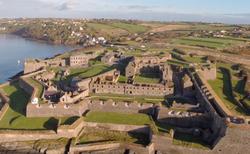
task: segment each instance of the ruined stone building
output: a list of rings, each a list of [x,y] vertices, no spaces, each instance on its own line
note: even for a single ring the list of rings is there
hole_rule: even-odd
[[[129,78],[133,78],[136,76],[134,75],[145,74],[158,74],[164,84],[165,83],[172,82],[172,79],[173,73],[170,65],[166,64],[167,60],[171,59],[171,56],[167,54],[168,55],[162,58],[156,57],[132,57],[134,58],[130,61],[125,69],[125,76]]]
[[[89,61],[89,57],[85,55],[76,55],[74,56],[70,56],[69,60],[70,66],[82,66],[87,65]]]

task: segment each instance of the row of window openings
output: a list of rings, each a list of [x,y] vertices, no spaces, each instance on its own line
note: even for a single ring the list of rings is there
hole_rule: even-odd
[[[150,89],[149,87],[147,88],[142,87],[143,90],[167,90],[165,87],[164,89],[158,88],[154,88]],[[140,87],[126,87],[126,89],[138,89],[139,91]],[[117,86],[119,87],[114,86],[112,87],[108,86],[108,88],[118,88],[119,89],[124,87]],[[106,88],[103,86],[102,85],[101,88]],[[100,86],[98,85],[97,86],[98,89]],[[171,89],[168,90],[171,91]]]

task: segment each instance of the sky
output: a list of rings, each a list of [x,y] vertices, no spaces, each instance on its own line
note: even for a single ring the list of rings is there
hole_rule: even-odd
[[[34,18],[41,17],[76,18],[104,18],[127,19],[154,20],[157,21],[191,21],[216,22],[242,24],[250,24],[250,0],[0,0],[0,18],[14,18],[25,17]]]

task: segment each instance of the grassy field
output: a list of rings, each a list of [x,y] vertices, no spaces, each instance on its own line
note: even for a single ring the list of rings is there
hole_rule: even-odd
[[[238,115],[245,115],[245,112],[241,108],[237,106],[237,103],[230,88],[230,84],[232,84],[232,87],[235,87],[237,81],[236,80],[232,80],[231,82],[229,74],[231,70],[231,66],[226,64],[219,64],[217,65],[218,69],[217,74],[217,79],[215,80],[209,80],[208,82],[211,86],[215,92],[222,100],[225,104],[229,110],[234,111],[232,112]],[[228,70],[229,72],[229,73],[227,72]]]
[[[191,63],[203,63],[204,62],[203,57],[199,56],[192,56],[194,57],[188,56],[183,56],[184,60]]]
[[[215,49],[221,49],[234,45],[245,42],[244,40],[240,40],[231,38],[199,38],[190,37],[186,38],[183,38],[177,39],[173,42],[176,44],[181,44],[193,46],[205,47]]]
[[[160,82],[160,78],[158,78],[154,75],[136,75],[134,79],[135,82],[138,83],[149,83],[156,84]]]
[[[114,27],[123,29],[131,33],[141,33],[146,31],[150,29],[149,28],[145,26],[141,25],[134,24],[128,23],[117,22],[110,24]]]
[[[17,83],[13,83],[15,84],[9,86],[5,86],[3,89],[7,94],[10,98],[11,103],[10,104],[10,108],[9,108],[0,122],[0,129],[14,129],[43,130],[49,129],[50,130],[54,130],[58,122],[58,120],[54,118],[26,118],[25,116],[26,110],[26,106],[28,102],[29,98],[29,95],[22,90],[18,85]]]
[[[93,100],[97,99],[98,100],[106,100],[111,99],[115,101],[126,101],[131,102],[135,101],[139,103],[159,103],[164,101],[164,97],[158,97],[142,96],[133,96],[113,94],[91,94],[91,99]]]
[[[130,114],[122,113],[104,112],[89,112],[86,116],[85,121],[91,122],[106,123],[122,124],[133,125],[140,125],[151,124],[152,121],[151,121],[149,116],[144,114]]]
[[[180,60],[172,59],[173,60],[168,60],[167,63],[171,65],[173,65],[185,67],[189,67],[189,63],[187,62],[185,62]]]

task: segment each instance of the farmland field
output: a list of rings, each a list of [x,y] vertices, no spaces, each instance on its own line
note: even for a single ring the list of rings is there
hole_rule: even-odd
[[[215,49],[222,49],[230,46],[235,45],[242,43],[243,43],[247,40],[236,39],[226,38],[201,38],[189,37],[187,38],[181,38],[174,41],[175,44],[180,44],[194,46],[205,47]]]

